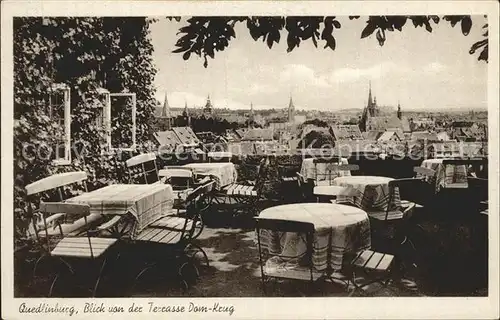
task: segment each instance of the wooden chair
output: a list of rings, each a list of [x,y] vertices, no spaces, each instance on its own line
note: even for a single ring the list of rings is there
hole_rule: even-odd
[[[138,234],[135,241],[140,245],[147,245],[143,253],[149,254],[153,252],[152,262],[146,267],[139,272],[135,279],[134,286],[147,271],[154,269],[163,270],[164,258],[168,258],[181,261],[178,271],[183,288],[187,290],[188,286],[182,271],[189,266],[195,271],[196,276],[200,276],[196,265],[192,262],[197,252],[202,254],[207,266],[209,266],[209,261],[208,257],[202,248],[192,241],[201,233],[203,227],[203,223],[201,219],[201,212],[196,205],[204,189],[202,186],[189,194],[186,200],[188,203],[185,211],[173,211],[171,215],[156,220]],[[158,254],[154,251],[154,247],[158,249]]]
[[[421,178],[414,178],[396,179],[389,182],[389,204],[398,190],[401,200],[401,208],[392,208],[388,205],[387,211],[380,213],[369,213],[372,235],[372,247],[378,250],[391,253],[396,256],[398,267],[408,270],[418,268],[421,260],[413,237],[417,231],[419,236],[425,235],[423,228],[417,223],[412,223],[412,217],[415,210],[425,207],[432,203],[433,199],[433,188]]]
[[[64,275],[62,274],[76,276],[75,268],[72,267],[70,263],[85,260],[90,261],[90,266],[98,270],[95,283],[92,292],[92,296],[95,296],[106,262],[105,254],[117,241],[117,239],[92,237],[90,230],[87,229],[86,236],[74,237],[65,237],[52,248],[49,240],[48,244],[48,251],[50,256],[59,259],[64,269],[58,272],[51,285],[49,292],[49,296],[51,296],[58,280]],[[50,203],[40,203],[40,211],[45,218],[47,214],[53,215],[81,217],[85,220],[85,224],[88,224],[87,218],[90,216],[90,208],[88,205],[54,202]],[[81,271],[86,275],[90,271],[86,265]],[[66,278],[63,284],[69,282]]]
[[[263,158],[260,162],[257,169],[257,179],[255,182],[251,181],[247,181],[243,183],[237,183],[231,184],[222,188],[222,196],[228,200],[225,204],[229,205],[233,211],[233,216],[238,214],[246,209],[255,214],[259,210],[257,207],[258,202],[263,199],[262,195],[262,191],[265,180],[263,167],[265,166],[266,158]],[[217,194],[216,198],[219,198]]]
[[[97,214],[92,214],[87,217],[71,220],[69,216],[59,213],[48,216],[38,210],[37,205],[41,200],[50,201],[64,201],[69,197],[67,190],[64,189],[81,183],[84,191],[87,191],[86,181],[88,175],[82,171],[57,174],[44,178],[30,184],[25,187],[28,201],[28,215],[32,218],[31,229],[42,251],[41,255],[35,263],[33,271],[33,277],[35,277],[38,265],[49,252],[48,246],[50,242],[65,236],[76,235],[83,232],[101,220],[101,216]]]
[[[347,273],[354,288],[348,295],[351,296],[358,292],[366,293],[363,288],[374,283],[379,283],[386,287],[391,279],[391,269],[393,265],[394,256],[390,254],[378,252],[371,250],[364,250],[355,255],[350,261],[350,263],[342,269]],[[356,280],[356,276],[362,273],[364,280],[360,282]]]
[[[208,152],[207,155],[209,164],[210,163],[220,163],[231,162],[233,155],[231,152]]]
[[[148,153],[144,154],[140,154],[131,158],[126,161],[126,165],[128,169],[129,177],[129,183],[148,184],[155,183],[159,181],[159,176],[157,167],[156,162],[156,155],[153,153]]]
[[[307,201],[311,200],[313,197],[313,184],[306,180],[304,176],[298,172],[296,173],[298,186],[301,193],[302,199],[302,200]]]
[[[271,278],[280,279],[288,279],[308,281],[312,284],[319,279],[324,277],[325,273],[315,269],[312,259],[313,251],[313,238],[315,230],[313,223],[308,223],[295,221],[255,218],[256,222],[256,228],[259,256],[259,262],[261,273],[262,290],[266,293],[266,284]],[[286,236],[286,232],[292,232],[302,239],[306,245],[306,251],[298,253],[292,257],[279,252],[264,251],[261,244],[261,230],[266,230],[270,232],[276,232],[280,237],[280,244],[282,237]]]
[[[149,226],[154,227],[162,227],[168,229],[179,230],[187,218],[187,222],[186,229],[194,231],[190,238],[195,239],[202,233],[204,226],[201,214],[206,208],[199,204],[202,202],[201,198],[205,196],[215,182],[213,181],[209,181],[206,183],[199,186],[187,195],[187,197],[182,206],[177,208],[177,210],[173,210],[170,214],[155,221]]]

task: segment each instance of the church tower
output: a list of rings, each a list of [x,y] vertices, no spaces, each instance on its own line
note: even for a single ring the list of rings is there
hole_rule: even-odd
[[[292,97],[290,94],[290,99],[288,109],[288,122],[294,122],[295,118],[294,119],[295,113],[295,107],[293,103]]]
[[[165,92],[164,102],[163,105],[162,112],[160,118],[161,118],[163,123],[164,123],[165,130],[170,130],[172,125],[171,124],[172,117],[171,114],[170,107],[168,101],[167,93]]]
[[[213,107],[211,103],[210,96],[211,95],[208,95],[206,104],[203,110],[203,113],[206,115],[212,115],[213,109]]]
[[[254,116],[253,103],[251,103],[248,122],[249,123],[249,127],[253,127],[254,123]]]
[[[397,116],[401,121],[402,118],[402,113],[400,103],[398,100]]]
[[[185,101],[185,105],[182,115],[187,124],[187,126],[190,126],[191,124],[191,118],[189,114],[187,103],[187,101]]]

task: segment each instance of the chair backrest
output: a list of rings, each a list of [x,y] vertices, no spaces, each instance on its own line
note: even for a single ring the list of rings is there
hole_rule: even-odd
[[[147,153],[143,154],[140,154],[131,158],[126,161],[126,165],[128,169],[129,177],[129,183],[151,184],[159,181],[159,177],[156,162],[156,155],[153,153]]]
[[[45,227],[46,243],[50,252],[51,249],[50,246],[51,241],[49,239],[47,223],[47,217],[51,215],[58,214],[63,214],[66,216],[71,216],[76,219],[83,217],[86,225],[87,225],[87,218],[90,214],[90,206],[86,204],[74,204],[59,202],[41,202],[39,211],[41,214]],[[92,245],[89,238],[89,242],[92,258],[93,256]],[[87,230],[87,237],[90,237],[89,230]]]
[[[83,171],[79,171],[75,172],[71,172],[61,173],[55,174],[32,183],[26,186],[25,188],[28,196],[36,194],[50,190],[57,189],[64,186],[69,185],[74,183],[83,182],[87,179],[87,173]],[[86,188],[85,182],[84,184],[85,188]],[[63,199],[59,199],[62,201]]]
[[[41,217],[34,211],[38,206],[39,201],[43,200],[48,201],[63,201],[67,198],[64,187],[74,184],[81,183],[83,184],[84,191],[87,191],[87,187],[86,183],[87,177],[87,173],[82,171],[58,173],[29,184],[25,187],[28,199],[28,216],[31,217],[32,221],[29,232],[33,232],[39,243],[40,239],[38,236],[39,228],[37,227],[40,222]],[[58,196],[50,193],[56,192]],[[40,195],[39,199],[36,198]]]
[[[419,175],[427,177],[432,177],[435,175],[435,171],[431,169],[423,167],[417,166],[413,168],[413,171]]]
[[[399,192],[400,199],[410,201],[425,207],[426,205],[430,204],[433,198],[434,194],[434,189],[432,185],[426,182],[421,178],[405,178],[401,179],[396,179],[389,181],[389,187],[390,197],[394,196],[395,189],[397,188]]]
[[[486,158],[471,158],[467,159],[443,159],[443,165],[470,165],[468,164],[475,165],[473,164],[480,165],[484,165],[488,163],[488,159]]]
[[[222,152],[208,152],[207,156],[210,163],[219,162],[231,162],[231,161],[233,154],[230,152],[220,151]]]
[[[311,223],[297,221],[257,218],[256,219],[256,230],[258,243],[259,259],[261,272],[264,276],[264,266],[267,260],[262,249],[261,231],[265,230],[278,233],[279,239],[279,243],[281,243],[283,237],[285,237],[287,233],[294,233],[306,243],[306,252],[299,252],[295,255],[284,254],[282,250],[269,250],[267,253],[267,258],[276,257],[299,263],[299,260],[306,263],[309,269],[311,282],[313,278],[313,267],[314,269],[312,258],[313,251],[314,225]]]
[[[176,168],[172,169],[163,169],[159,171],[159,177],[166,177],[166,183],[170,184],[174,190],[181,190],[190,188],[194,183],[194,174],[192,170],[185,168]]]

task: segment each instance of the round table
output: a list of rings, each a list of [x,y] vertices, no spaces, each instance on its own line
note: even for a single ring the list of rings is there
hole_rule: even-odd
[[[395,188],[392,195],[390,194],[389,183],[394,178],[378,176],[346,176],[334,178],[333,185],[352,188],[356,196],[339,196],[337,201],[341,202],[345,201],[354,205],[368,212],[369,215],[376,215],[387,211],[389,204],[390,210],[394,214],[400,214],[401,201],[399,194],[399,189]]]
[[[356,252],[371,247],[370,225],[367,213],[359,208],[340,204],[322,203],[301,203],[276,206],[264,210],[259,214],[259,219],[274,219],[307,222],[314,224],[315,230],[313,251],[313,262],[316,269],[321,270],[328,268],[335,270],[341,270],[344,253],[349,252]],[[287,255],[293,255],[305,249],[305,244],[297,234],[289,233],[280,239],[276,234],[266,234],[266,230],[261,230],[261,246],[273,251],[279,250]]]

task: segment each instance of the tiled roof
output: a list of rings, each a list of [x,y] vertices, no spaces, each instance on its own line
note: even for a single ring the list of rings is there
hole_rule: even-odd
[[[193,131],[190,127],[173,127],[172,130],[183,145],[199,144],[200,142]]]
[[[177,145],[181,144],[181,142],[173,131],[161,131],[159,132],[155,132],[154,135],[155,138],[161,147],[171,148],[174,149]]]
[[[358,125],[335,125],[331,127],[335,140],[343,140],[347,139],[358,140],[363,139],[363,137],[360,130]]]
[[[273,140],[273,133],[272,129],[270,129],[252,128],[254,129],[250,129],[243,135],[242,140],[250,141],[261,140]]]
[[[416,131],[411,133],[411,139],[414,140],[423,140],[434,141],[438,141],[439,139],[436,133],[432,133],[427,131]]]
[[[376,140],[379,141],[383,141],[381,142],[390,141],[395,134],[400,141],[402,139],[395,133],[397,132],[391,131],[385,131],[387,132],[383,132],[381,136]]]

